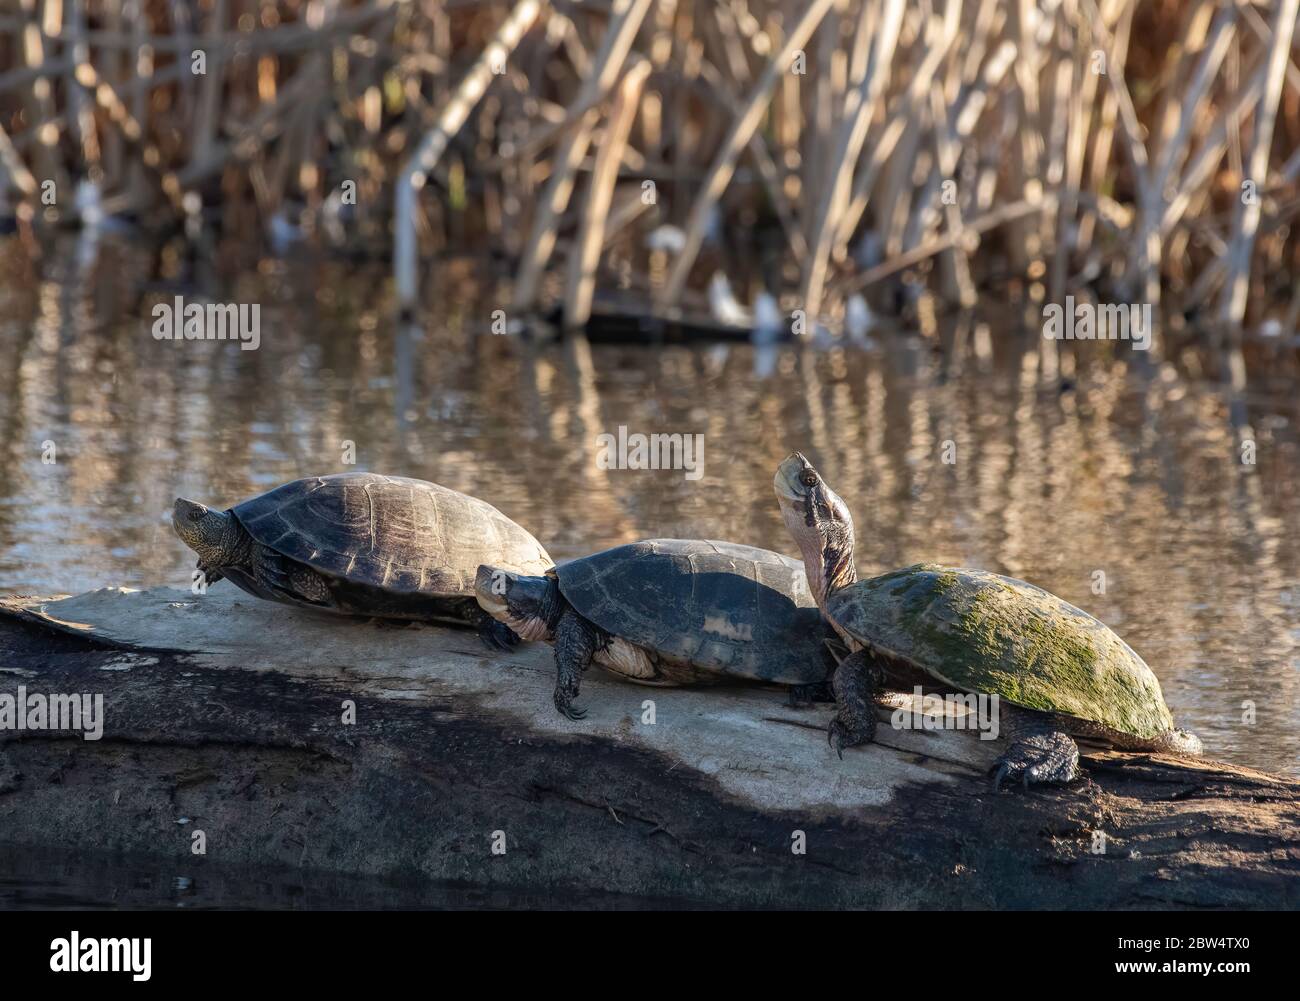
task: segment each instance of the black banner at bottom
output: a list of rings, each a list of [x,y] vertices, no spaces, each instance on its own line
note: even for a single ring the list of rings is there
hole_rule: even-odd
[[[75,989],[105,986],[234,987],[249,985],[342,989],[412,975],[466,988],[466,978],[494,992],[513,982],[536,987],[553,977],[593,985],[635,978],[656,983],[656,968],[668,967],[676,978],[717,973],[732,990],[750,981],[771,990],[788,978],[792,991],[820,968],[837,979],[862,974],[861,987],[878,990],[883,982],[914,986],[992,975],[1022,983],[1069,984],[1073,989],[1136,979],[1182,985],[1193,979],[1225,987],[1264,974],[1276,977],[1290,967],[1297,927],[1294,913],[868,912],[813,913],[651,912],[613,914],[464,911],[412,912],[199,912],[178,911],[29,911],[0,914],[0,952],[7,986],[69,984]]]

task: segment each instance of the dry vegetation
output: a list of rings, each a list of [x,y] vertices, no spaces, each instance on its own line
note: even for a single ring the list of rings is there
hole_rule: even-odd
[[[525,312],[558,295],[571,316],[585,316],[597,288],[620,288],[655,309],[695,301],[717,261],[747,254],[753,278],[813,316],[838,317],[847,294],[868,288],[879,306],[910,286],[950,304],[971,305],[982,288],[1011,281],[1031,299],[1061,300],[1066,293],[1161,304],[1167,315],[1215,322],[1222,330],[1275,318],[1290,337],[1300,316],[1292,227],[1300,168],[1300,80],[1293,35],[1300,0],[709,0],[517,0],[10,0],[0,14],[0,188],[25,224],[76,221],[87,201],[65,195],[92,181],[105,213],[131,215],[147,228],[251,234],[277,225],[353,251],[393,253],[401,298],[414,305],[428,254],[474,247],[502,254],[514,265],[514,308]],[[667,224],[679,228],[675,247],[647,247],[647,234]],[[42,181],[60,193],[54,206],[41,204]],[[206,73],[194,73],[194,51],[202,51]]]

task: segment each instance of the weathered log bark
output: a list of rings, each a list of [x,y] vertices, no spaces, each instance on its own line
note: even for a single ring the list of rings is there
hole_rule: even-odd
[[[550,649],[537,645],[490,657],[470,631],[360,622],[270,605],[220,585],[203,598],[162,588],[139,592],[104,590],[64,600],[12,598],[0,602],[0,692],[103,693],[106,718],[102,740],[52,730],[0,731],[0,843],[38,850],[132,853],[198,869],[212,864],[292,873],[305,883],[352,874],[382,879],[409,904],[437,882],[516,891],[532,903],[600,901],[605,893],[720,906],[1031,908],[1300,907],[1300,783],[1229,765],[1084,748],[1085,777],[1068,788],[994,793],[985,774],[999,746],[968,732],[880,730],[878,743],[833,757],[824,737],[830,707],[790,708],[779,691],[748,688],[650,689],[589,672],[581,697],[591,715],[575,724],[552,707]],[[203,860],[190,854],[196,828],[208,839]],[[342,722],[345,699],[356,702],[356,724]],[[504,832],[506,854],[493,854],[493,832]],[[644,722],[644,701],[654,702],[655,723]],[[807,854],[792,851],[801,831]]]

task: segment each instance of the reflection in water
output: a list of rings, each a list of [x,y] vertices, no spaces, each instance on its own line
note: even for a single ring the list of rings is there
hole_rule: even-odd
[[[1155,667],[1179,722],[1200,732],[1210,753],[1261,767],[1300,773],[1300,578],[1299,414],[1295,395],[1255,389],[1243,396],[1258,462],[1244,465],[1224,391],[1165,365],[1146,381],[1130,378],[1119,363],[1056,358],[1066,382],[1048,376],[1035,343],[1015,351],[981,323],[954,326],[941,354],[920,338],[888,338],[889,350],[873,353],[788,347],[659,348],[536,344],[490,335],[491,292],[470,296],[472,272],[444,266],[437,310],[420,329],[395,329],[385,281],[330,265],[305,274],[281,263],[232,278],[213,298],[262,303],[262,347],[247,353],[230,344],[153,341],[146,320],[151,299],[135,304],[126,290],[142,269],[124,256],[62,280],[35,280],[14,248],[0,245],[0,441],[6,452],[0,482],[0,591],[48,592],[189,582],[193,556],[172,534],[165,514],[177,494],[227,505],[300,475],[343,470],[347,442],[355,445],[356,467],[424,478],[484,497],[526,526],[560,559],[646,536],[717,537],[793,552],[771,492],[772,470],[791,448],[805,450],[855,511],[860,571],[872,573],[924,559],[985,568],[1038,582],[1114,626]],[[689,482],[680,471],[606,471],[596,467],[596,438],[622,424],[635,433],[702,433],[704,478]],[[57,449],[57,463],[41,462],[46,441]]]

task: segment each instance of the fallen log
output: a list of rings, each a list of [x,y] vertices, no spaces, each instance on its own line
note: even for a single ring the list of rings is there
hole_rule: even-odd
[[[671,905],[908,908],[1292,908],[1300,906],[1300,782],[1231,765],[1083,747],[1084,778],[1066,788],[994,793],[986,775],[998,747],[967,730],[892,730],[884,707],[878,742],[836,759],[824,739],[830,706],[793,708],[777,689],[731,687],[666,689],[632,686],[592,670],[583,681],[587,719],[570,722],[552,707],[553,668],[549,647],[527,644],[508,654],[489,654],[470,631],[358,621],[269,604],[219,584],[207,596],[167,589],[105,589],[62,599],[15,597],[0,600],[0,696],[17,692],[103,694],[103,733],[97,741],[71,730],[0,730],[0,843],[37,852],[124,853],[183,865],[290,874],[303,882],[361,876],[388,883],[404,905],[438,884],[515,892],[533,904],[637,901]],[[195,832],[202,831],[206,854],[194,855]]]

